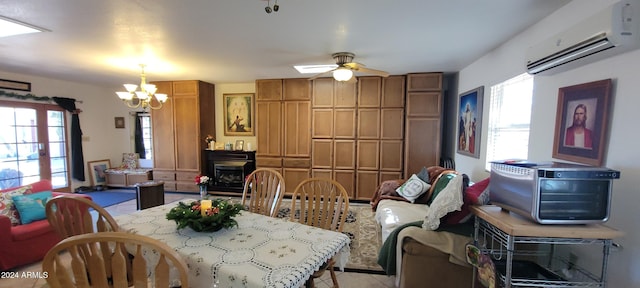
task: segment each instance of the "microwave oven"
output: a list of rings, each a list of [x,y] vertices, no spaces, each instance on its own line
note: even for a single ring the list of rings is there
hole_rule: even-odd
[[[612,169],[557,162],[537,163],[525,161],[501,161],[491,163],[491,171],[489,189],[491,203],[530,219],[541,224],[579,224],[602,223],[608,221],[610,212],[612,181],[620,178],[620,172]]]

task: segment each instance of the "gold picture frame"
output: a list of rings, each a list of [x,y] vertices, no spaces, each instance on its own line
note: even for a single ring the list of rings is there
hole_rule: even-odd
[[[594,166],[601,166],[604,161],[604,154],[607,142],[609,115],[609,103],[611,95],[612,85],[611,78],[597,81],[559,88],[553,152],[551,157]],[[575,127],[583,131],[577,134]]]
[[[115,128],[117,129],[121,129],[125,128],[125,118],[123,117],[114,117],[115,123]]]
[[[239,93],[237,94],[223,94],[223,107],[224,129],[224,136],[255,136],[255,119],[254,114],[255,106],[254,93]]]

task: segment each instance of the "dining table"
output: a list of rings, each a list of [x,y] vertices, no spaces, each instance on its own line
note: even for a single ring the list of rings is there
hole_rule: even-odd
[[[212,232],[197,232],[189,228],[178,229],[175,221],[166,219],[166,214],[180,202],[189,203],[198,200],[184,199],[178,201],[114,217],[121,229],[127,232],[146,236],[162,241],[179,253],[188,266],[190,287],[261,287],[301,287],[310,276],[332,257],[344,265],[349,256],[349,237],[342,233],[310,226],[286,219],[271,217],[247,211],[243,211],[234,217],[239,226]],[[171,278],[176,286],[180,285],[175,269],[171,269]],[[154,253],[144,253],[148,261],[153,261]]]

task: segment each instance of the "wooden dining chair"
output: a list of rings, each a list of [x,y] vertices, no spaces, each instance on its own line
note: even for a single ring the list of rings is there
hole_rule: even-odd
[[[261,168],[253,171],[247,178],[244,185],[242,200],[242,205],[246,206],[248,211],[272,217],[276,217],[285,192],[285,186],[284,179],[280,173],[275,170],[267,168]]]
[[[47,273],[46,283],[52,288],[85,287],[111,287],[115,288],[128,287],[189,287],[187,265],[177,252],[162,242],[146,236],[120,232],[101,232],[90,234],[83,234],[69,237],[60,242],[47,253],[42,263],[43,272]],[[133,283],[128,282],[129,274],[126,269],[125,264],[131,257],[133,265],[132,269]],[[170,268],[175,268],[179,276],[179,283],[170,277]]]
[[[297,186],[292,196],[291,213],[290,220],[299,222],[303,224],[333,231],[342,232],[349,208],[349,196],[343,186],[335,180],[323,178],[311,178],[303,181]],[[308,279],[305,285],[307,287],[315,287],[314,283],[314,279],[322,276],[325,270],[329,270],[335,288],[339,287],[334,270],[335,261],[332,257],[317,271]],[[296,210],[300,210],[298,214]]]
[[[47,219],[51,226],[62,239],[72,236],[81,234],[98,232],[117,231],[119,230],[118,224],[110,214],[103,208],[91,200],[81,197],[76,197],[72,195],[62,195],[50,199],[46,204],[45,208]],[[95,220],[95,226],[90,212],[90,208],[96,211],[97,216]]]

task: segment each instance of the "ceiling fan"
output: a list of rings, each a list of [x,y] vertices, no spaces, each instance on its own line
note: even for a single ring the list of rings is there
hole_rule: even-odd
[[[355,78],[353,76],[353,72],[360,72],[385,77],[389,76],[389,72],[374,69],[366,68],[362,63],[352,62],[355,54],[348,52],[339,52],[332,54],[332,58],[336,61],[337,67],[331,70],[321,73],[309,78],[309,80],[312,80],[330,73],[332,73],[335,80],[340,81],[355,81]]]

